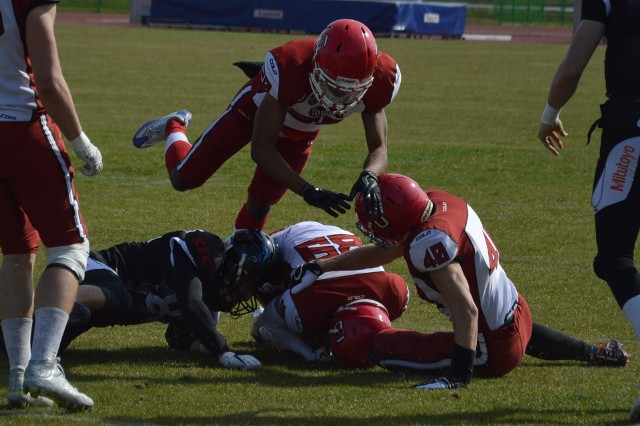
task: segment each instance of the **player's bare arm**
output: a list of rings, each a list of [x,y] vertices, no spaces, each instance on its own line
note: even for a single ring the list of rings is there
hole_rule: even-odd
[[[362,169],[371,171],[379,176],[385,172],[387,165],[387,121],[384,109],[374,111],[364,111],[361,116],[364,127],[366,140],[368,149],[368,153]]]
[[[542,115],[538,137],[544,146],[556,156],[560,155],[557,149],[563,149],[562,137],[568,136],[559,117],[560,110],[568,102],[575,92],[581,77],[595,50],[600,43],[604,35],[605,27],[602,23],[589,20],[582,20],[579,25],[574,35],[570,46],[565,57],[559,66],[553,78],[548,97],[547,105]]]
[[[430,272],[429,275],[444,298],[451,312],[451,318],[453,325],[455,340],[457,344],[464,348],[475,350],[477,344],[478,322],[478,310],[472,298],[468,283],[463,273],[461,265],[457,262],[452,262],[440,270]]]
[[[54,23],[56,15],[56,5],[47,5],[34,8],[27,18],[26,44],[29,51],[36,84],[38,88],[38,94],[47,112],[59,127],[63,135],[69,140],[76,138],[82,131],[76,112],[69,89],[62,73],[61,67],[58,56],[54,31]]]
[[[354,270],[371,268],[387,264],[402,256],[404,252],[404,246],[399,244],[397,245],[392,245],[387,248],[383,248],[372,244],[368,244],[361,247],[331,258],[318,260],[317,263],[324,272],[344,270]]]

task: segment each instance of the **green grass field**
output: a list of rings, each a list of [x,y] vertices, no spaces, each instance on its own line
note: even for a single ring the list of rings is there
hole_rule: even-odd
[[[404,80],[396,101],[386,110],[389,123],[389,171],[409,175],[426,187],[440,187],[464,197],[479,213],[501,252],[502,265],[530,304],[535,320],[592,343],[614,338],[622,340],[634,355],[640,347],[606,285],[593,275],[591,264],[595,249],[590,198],[592,172],[598,153],[598,140],[585,147],[586,130],[597,117],[604,92],[602,73],[603,49],[597,51],[576,94],[561,116],[570,135],[561,158],[553,158],[536,140],[538,122],[552,75],[567,47],[558,46],[500,44],[402,39],[379,39],[379,47],[398,59]],[[518,369],[501,379],[475,379],[469,388],[456,391],[416,391],[410,387],[426,377],[396,374],[377,368],[366,371],[344,371],[330,365],[313,365],[277,349],[255,347],[249,334],[251,319],[222,317],[220,328],[238,353],[252,353],[265,364],[258,372],[230,371],[203,355],[171,352],[166,347],[162,324],[92,330],[77,339],[61,358],[70,381],[96,401],[92,413],[66,415],[50,410],[13,411],[0,405],[0,424],[47,424],[208,425],[212,424],[353,425],[464,424],[612,424],[626,421],[631,404],[639,394],[636,357],[626,369],[598,369],[574,362],[546,362],[527,357]],[[178,30],[57,27],[61,61],[86,132],[102,151],[106,169],[96,178],[77,177],[81,203],[94,248],[104,248],[119,242],[145,240],[170,230],[201,228],[228,236],[254,168],[246,148],[225,165],[204,187],[183,194],[173,190],[166,175],[161,146],[137,151],[131,144],[131,135],[147,120],[185,107],[195,114],[189,137],[193,140],[223,109],[246,79],[232,64],[235,60],[262,60],[266,50],[290,39],[287,35]],[[366,152],[361,122],[356,116],[341,125],[324,128],[304,176],[318,186],[347,192],[358,175]],[[335,220],[290,192],[272,211],[267,231],[302,220],[320,220],[355,230],[352,212]],[[432,307],[413,295],[409,309],[394,325],[428,332],[450,328],[449,322]],[[388,267],[410,280],[402,261]],[[7,386],[8,374],[0,375],[1,398]],[[8,373],[8,363],[2,358],[0,365]]]

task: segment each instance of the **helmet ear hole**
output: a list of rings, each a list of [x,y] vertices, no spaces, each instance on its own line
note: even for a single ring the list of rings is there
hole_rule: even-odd
[[[374,336],[381,331],[392,327],[386,308],[380,303],[374,300],[364,299],[341,307],[337,310],[329,322],[327,335],[329,348],[335,361],[344,368],[359,368],[366,369],[374,366],[371,354],[371,346]]]

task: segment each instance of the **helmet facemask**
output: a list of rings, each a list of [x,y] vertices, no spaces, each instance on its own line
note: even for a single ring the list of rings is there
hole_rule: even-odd
[[[309,77],[310,83],[314,94],[322,106],[334,113],[342,113],[348,109],[354,107],[360,103],[366,92],[373,82],[373,75],[363,81],[341,77],[333,79],[316,63],[314,68]]]
[[[316,39],[314,47],[313,68],[309,75],[309,80],[313,93],[322,107],[335,114],[343,114],[346,110],[354,107],[361,102],[367,90],[372,84],[374,79],[373,75],[377,66],[378,52],[374,36],[366,25],[352,19],[339,19],[329,24]]]
[[[392,243],[388,241],[381,237],[376,236],[374,233],[359,222],[357,221],[356,226],[364,235],[364,236],[368,238],[370,242],[377,246],[385,249],[389,247]]]
[[[247,260],[247,254],[243,254],[237,262],[231,262],[224,277],[221,291],[221,295],[225,302],[230,308],[229,312],[232,317],[236,317],[253,312],[258,308],[259,303],[255,296],[255,292],[256,284],[244,266]]]
[[[255,311],[261,303],[266,303],[277,294],[284,291],[283,284],[279,281],[282,263],[282,257],[278,246],[270,236],[258,230],[241,229],[236,231],[225,243],[226,251],[224,282],[222,293],[223,297],[231,307],[231,316],[238,316]]]
[[[384,213],[383,217],[375,217],[365,211],[362,195],[358,194],[355,200],[356,215],[358,220],[356,224],[357,228],[375,245],[384,248],[400,243],[405,239],[412,229],[424,222],[434,213],[435,205],[413,180],[400,175],[388,174],[383,174],[379,178]],[[395,183],[399,180],[394,177],[401,176],[400,182],[405,186],[401,187]]]

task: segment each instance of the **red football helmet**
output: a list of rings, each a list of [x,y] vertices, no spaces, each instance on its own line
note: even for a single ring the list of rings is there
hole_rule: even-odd
[[[374,364],[370,355],[370,347],[373,337],[379,332],[392,327],[387,310],[381,303],[370,299],[363,299],[348,304],[337,309],[328,326],[328,343],[334,360],[344,368],[371,368]]]
[[[334,112],[341,112],[358,104],[373,81],[373,76],[377,63],[378,52],[375,39],[368,27],[357,21],[349,19],[340,19],[329,24],[316,40],[314,47],[313,63],[314,68],[310,75],[310,84],[315,95],[323,106]]]
[[[355,210],[358,221],[356,225],[360,231],[368,237],[372,243],[383,247],[400,242],[412,228],[426,220],[430,215],[433,209],[433,204],[427,195],[414,180],[406,176],[398,174],[384,174],[378,177],[378,182],[381,194],[384,217],[378,218],[367,214],[362,194],[358,194],[355,200]]]

